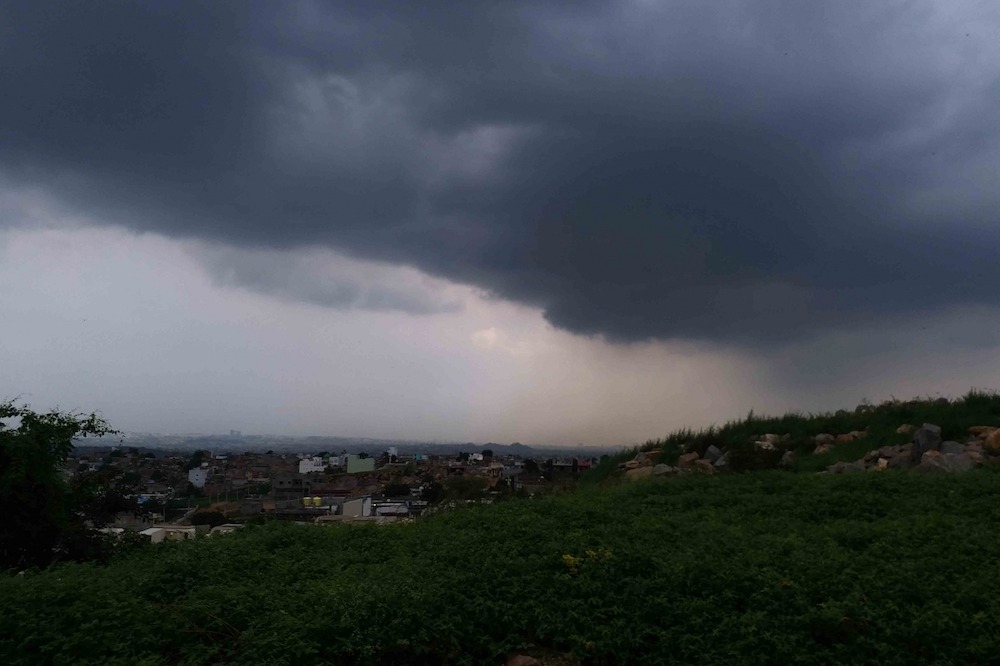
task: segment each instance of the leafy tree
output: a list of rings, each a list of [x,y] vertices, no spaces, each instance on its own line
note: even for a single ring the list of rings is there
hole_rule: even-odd
[[[464,500],[468,500],[479,499],[483,497],[488,487],[487,481],[479,477],[453,476],[447,479],[444,485],[445,496],[447,499]]]
[[[202,450],[196,450],[192,455],[185,467],[185,471],[200,467],[201,463],[206,461],[210,455],[208,451]]]
[[[525,472],[529,474],[539,474],[539,467],[536,461],[532,459],[527,459],[523,461],[522,467]]]
[[[53,411],[41,414],[10,401],[0,404],[0,504],[6,511],[4,528],[0,533],[0,569],[21,569],[34,566],[43,567],[61,559],[88,559],[104,557],[107,553],[100,536],[91,526],[100,525],[113,494],[107,483],[101,484],[97,475],[81,475],[70,485],[62,476],[59,469],[73,451],[73,438],[117,434],[104,420],[95,414],[89,416]]]
[[[444,496],[444,488],[439,482],[433,481],[425,485],[421,495],[421,499],[433,503],[439,501]]]
[[[228,521],[225,515],[217,511],[198,511],[191,518],[191,525],[210,525],[211,527],[215,527],[227,523]]]
[[[410,487],[408,484],[400,483],[393,483],[386,486],[384,493],[386,497],[405,497],[410,495]]]

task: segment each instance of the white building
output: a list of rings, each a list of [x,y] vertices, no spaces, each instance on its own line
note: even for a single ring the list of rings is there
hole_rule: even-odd
[[[203,488],[211,475],[211,471],[207,466],[207,464],[203,464],[202,466],[189,470],[188,477],[189,482],[197,488]]]
[[[318,472],[323,473],[329,464],[324,458],[316,457],[312,457],[299,460],[298,473],[301,474],[308,474]]]

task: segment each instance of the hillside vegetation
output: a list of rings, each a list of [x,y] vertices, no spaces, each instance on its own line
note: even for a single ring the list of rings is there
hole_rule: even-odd
[[[958,399],[934,399],[892,400],[877,404],[863,403],[854,409],[813,414],[791,413],[776,417],[757,415],[752,412],[744,418],[700,430],[680,429],[662,438],[652,440],[605,460],[585,477],[585,481],[600,482],[613,476],[618,466],[639,452],[661,451],[659,461],[673,465],[681,454],[692,451],[702,456],[711,445],[731,454],[731,470],[742,471],[776,468],[783,453],[789,450],[795,454],[790,471],[818,472],[833,463],[858,459],[870,450],[910,442],[911,434],[896,432],[901,425],[931,423],[940,427],[943,439],[965,441],[970,426],[1000,426],[1000,395],[993,391],[973,390]],[[816,446],[815,437],[824,433],[838,434],[864,431],[864,435],[855,441],[833,447],[827,452],[812,456]],[[754,442],[767,433],[782,435],[773,452],[755,451]]]
[[[964,474],[934,476],[898,472],[822,475],[781,472],[654,478],[627,484],[584,485],[575,493],[461,509],[415,523],[324,527],[283,524],[252,525],[234,534],[144,549],[106,565],[65,563],[45,571],[0,577],[0,662],[10,664],[503,664],[511,654],[525,654],[577,664],[772,663],[997,663],[1000,659],[1000,580],[995,567],[1000,558],[1000,473],[987,466]],[[764,431],[789,431],[802,419],[801,432],[864,428],[854,419],[868,418],[869,433],[879,433],[881,406],[816,425],[799,416],[763,426]],[[931,405],[942,428],[964,428],[967,420],[998,424],[995,398],[982,397],[989,412],[970,412],[974,402]],[[885,427],[928,418],[926,411],[903,418],[884,417]]]

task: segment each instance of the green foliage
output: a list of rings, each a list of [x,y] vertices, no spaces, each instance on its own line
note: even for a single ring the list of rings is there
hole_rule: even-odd
[[[48,572],[0,578],[0,662],[11,664],[259,664],[479,664],[502,663],[508,653],[534,649],[576,654],[583,664],[648,663],[833,664],[995,663],[1000,655],[995,619],[1000,613],[1000,579],[989,564],[1000,556],[1000,505],[994,500],[1000,476],[985,470],[949,478],[890,473],[828,476],[783,474],[778,472],[640,482],[581,493],[473,507],[412,524],[309,527],[280,523],[247,527],[232,535],[145,549],[104,568],[68,563]]]
[[[390,498],[403,497],[409,497],[410,493],[410,485],[403,483],[391,483],[386,486],[384,492],[385,496]]]
[[[195,450],[185,465],[185,471],[197,468],[201,466],[202,462],[208,462],[210,459],[210,452],[203,450]]]
[[[225,515],[217,511],[199,511],[194,513],[190,521],[192,525],[207,525],[214,527],[227,523],[228,521]]]
[[[444,498],[451,500],[475,500],[483,498],[488,487],[488,482],[484,479],[480,477],[468,477],[459,475],[447,478],[443,484],[444,492]]]
[[[5,512],[3,529],[0,533],[0,569],[19,569],[46,566],[57,560],[103,558],[110,554],[108,544],[90,528],[89,523],[99,526],[107,522],[109,512],[132,506],[113,486],[110,472],[82,474],[70,485],[62,476],[59,468],[72,452],[74,438],[116,433],[96,413],[88,416],[61,412],[36,413],[28,407],[6,402],[0,404],[0,504]]]
[[[444,487],[439,483],[435,481],[431,478],[430,482],[426,481],[420,499],[433,503],[440,501],[444,496]]]
[[[1000,395],[992,391],[973,390],[954,400],[929,398],[904,401],[894,399],[875,405],[865,402],[853,410],[813,414],[790,413],[779,417],[760,416],[750,412],[745,418],[697,431],[686,429],[679,430],[662,439],[650,440],[639,448],[644,451],[662,450],[660,461],[673,465],[681,452],[695,451],[702,455],[711,444],[730,453],[730,468],[738,472],[774,468],[785,451],[790,449],[799,453],[794,469],[803,472],[820,471],[832,463],[859,459],[870,450],[886,445],[906,443],[910,436],[897,434],[896,429],[905,422],[916,426],[930,422],[941,427],[944,439],[963,440],[968,427],[975,425],[1000,425]],[[839,434],[866,430],[866,436],[848,444],[836,444],[829,453],[812,456],[813,445],[812,438],[821,433]],[[787,440],[778,444],[775,451],[764,451],[753,448],[753,442],[768,433],[787,435]],[[611,459],[619,463],[634,457],[634,451],[627,451]],[[604,465],[602,473],[589,475],[593,479],[601,474],[610,475],[614,469]]]

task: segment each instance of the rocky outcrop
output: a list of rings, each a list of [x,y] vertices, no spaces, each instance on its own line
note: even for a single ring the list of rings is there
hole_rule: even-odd
[[[651,477],[654,473],[654,468],[650,466],[643,467],[639,467],[626,471],[626,479],[631,480],[636,480]]]
[[[919,463],[926,452],[939,450],[942,442],[941,432],[941,428],[937,425],[925,423],[915,433],[910,456],[913,463]]]
[[[944,453],[934,450],[930,450],[923,454],[920,464],[913,468],[913,472],[926,473],[950,473],[968,471],[975,467],[975,463],[971,457],[964,453]]]
[[[1000,426],[974,426],[969,428],[967,441],[943,440],[940,426],[925,422],[920,428],[905,423],[895,429],[897,434],[912,434],[912,441],[902,444],[890,444],[869,450],[861,459],[830,464],[822,474],[837,474],[866,471],[909,470],[921,473],[952,473],[965,471],[984,464],[1000,464]],[[658,462],[663,452],[658,450],[643,452],[621,466],[629,480],[660,476],[675,476],[695,474],[713,474],[728,469],[730,453],[715,445],[709,445],[701,457],[697,451],[689,451],[679,456],[675,467]],[[792,449],[792,436],[769,433],[748,438],[757,451],[773,451],[778,466],[785,469],[794,467],[796,452]],[[865,438],[870,433],[866,430],[837,434],[823,433],[811,438],[816,445],[813,454],[818,455],[836,450],[842,445]]]
[[[714,464],[723,456],[724,452],[720,449],[714,445],[710,445],[706,450],[703,459],[707,460],[711,463]]]
[[[938,450],[944,454],[964,454],[966,451],[966,447],[964,444],[950,440],[942,442]]]
[[[984,436],[982,448],[992,454],[1000,454],[1000,429],[996,429]]]

